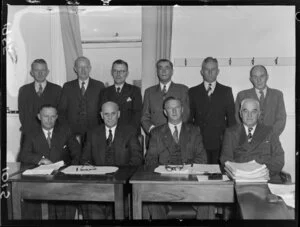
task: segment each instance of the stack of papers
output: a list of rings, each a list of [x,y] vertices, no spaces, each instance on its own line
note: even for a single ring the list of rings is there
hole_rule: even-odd
[[[215,164],[197,164],[189,165],[191,164],[187,165],[161,165],[157,167],[154,171],[155,172],[163,174],[197,174],[199,175],[213,173],[221,173],[221,171],[219,165]]]
[[[287,206],[289,206],[293,208],[295,208],[295,184],[286,185],[284,184],[268,184],[269,190],[270,188],[271,193],[279,196],[283,199]]]
[[[51,173],[55,170],[57,170],[63,166],[64,166],[64,161],[60,161],[55,163],[47,165],[41,165],[35,168],[26,170],[21,174],[26,175],[51,175]]]
[[[104,175],[104,174],[116,172],[118,169],[118,167],[112,166],[92,166],[86,165],[88,166],[82,165],[73,165],[66,168],[61,171],[62,172],[66,174],[77,175]]]
[[[258,163],[254,160],[244,163],[239,163],[231,162],[229,161],[225,162],[225,168],[224,168],[229,176],[230,177],[237,182],[266,182],[270,179],[269,176],[269,172],[265,164],[260,164]]]

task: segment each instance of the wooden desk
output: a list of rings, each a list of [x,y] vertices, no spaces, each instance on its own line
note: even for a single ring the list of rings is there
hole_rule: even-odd
[[[129,182],[132,184],[133,196],[133,219],[142,219],[142,202],[191,202],[195,203],[199,202],[206,203],[234,203],[234,187],[232,181],[224,182],[211,181],[199,182],[195,175],[163,175],[153,172],[154,168],[140,167],[137,171],[131,178]]]
[[[269,189],[267,184],[264,183],[260,184],[251,184],[241,183],[235,185],[235,190],[238,204],[240,209],[241,217],[244,219],[295,219],[295,212],[290,212],[286,205],[283,201],[279,201],[275,203],[271,203],[266,200],[267,195],[271,193]]]
[[[65,175],[61,173],[45,176],[22,176],[22,174],[18,174],[10,178],[12,197],[12,205],[13,219],[21,219],[21,202],[25,199],[32,200],[40,200],[45,201],[49,200],[78,201],[90,201],[113,202],[115,209],[115,219],[124,219],[124,186],[135,171],[136,167],[121,167],[116,173],[103,175]],[[48,207],[46,203],[42,203],[42,219],[48,219]]]

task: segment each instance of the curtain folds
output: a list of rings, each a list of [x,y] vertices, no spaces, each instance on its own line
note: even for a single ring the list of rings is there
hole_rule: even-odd
[[[80,28],[78,13],[77,8],[76,6],[59,6],[61,24],[61,28],[63,44],[64,54],[66,66],[67,81],[74,80],[72,79],[78,78],[77,77],[73,69],[74,63],[77,57],[82,56],[83,54],[81,41]]]
[[[158,83],[155,64],[159,59],[164,58],[170,59],[171,48],[172,30],[173,10],[173,6],[143,6],[142,9],[142,94],[144,94],[144,90],[149,87]]]

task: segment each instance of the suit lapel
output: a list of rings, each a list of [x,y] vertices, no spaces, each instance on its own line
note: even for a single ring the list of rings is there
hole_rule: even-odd
[[[175,143],[170,129],[168,125],[169,124],[165,124],[162,130],[163,138],[164,136],[163,140],[162,140],[166,147],[168,147],[169,151],[173,143]]]
[[[42,129],[42,127],[40,127],[38,132],[36,140],[39,141],[40,141],[41,145],[41,151],[43,154],[45,156],[49,157],[50,155],[50,151],[47,140],[44,133]]]
[[[261,124],[257,124],[257,126],[253,135],[253,136],[252,140],[250,144],[251,144],[252,149],[255,149],[258,145],[262,143],[262,142],[266,137],[269,132],[269,130],[266,130]]]
[[[191,137],[190,132],[190,130],[188,129],[186,124],[184,123],[182,123],[179,139],[179,142],[181,150],[181,156],[182,160],[186,160],[186,155],[187,157],[186,151],[187,153],[186,145],[189,144],[189,141]]]
[[[105,162],[106,143],[106,137],[105,126],[103,123],[100,127],[99,134],[98,132],[97,138],[96,136],[98,147],[97,145],[98,149],[97,155],[98,154],[100,156],[100,160],[102,160],[102,164],[106,163]]]

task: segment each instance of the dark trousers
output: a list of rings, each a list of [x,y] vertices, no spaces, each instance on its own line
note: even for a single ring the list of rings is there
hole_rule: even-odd
[[[207,164],[219,164],[220,153],[220,149],[206,149],[207,157]]]

